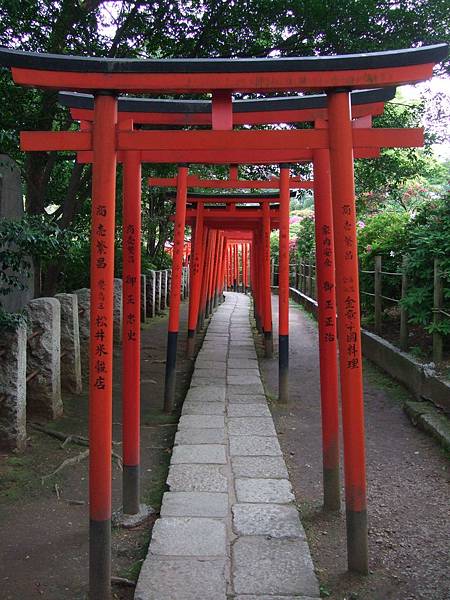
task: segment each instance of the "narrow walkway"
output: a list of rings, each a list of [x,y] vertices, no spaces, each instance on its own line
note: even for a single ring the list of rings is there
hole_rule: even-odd
[[[198,356],[190,389],[185,400],[177,434],[167,483],[170,489],[164,496],[160,517],[154,527],[148,555],[143,565],[135,594],[135,600],[224,600],[231,597],[237,600],[314,600],[320,596],[303,528],[300,522],[286,468],[264,393],[249,322],[249,299],[242,294],[226,293],[226,299],[212,318],[201,350]]]

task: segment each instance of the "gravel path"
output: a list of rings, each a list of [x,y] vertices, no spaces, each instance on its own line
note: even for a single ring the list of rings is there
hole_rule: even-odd
[[[365,368],[365,394],[369,520],[370,575],[365,577],[346,574],[345,523],[344,515],[328,516],[321,512],[322,492],[319,376],[318,365],[318,336],[315,322],[297,306],[290,306],[290,404],[287,409],[273,402],[271,408],[310,545],[323,596],[338,600],[450,600],[450,577],[449,544],[450,534],[448,473],[449,469],[448,457],[432,439],[412,426],[401,408],[400,397],[407,397],[406,392],[370,365]],[[277,361],[260,358],[260,365],[266,389],[275,399],[277,387]],[[274,316],[278,310],[278,297],[273,298]]]

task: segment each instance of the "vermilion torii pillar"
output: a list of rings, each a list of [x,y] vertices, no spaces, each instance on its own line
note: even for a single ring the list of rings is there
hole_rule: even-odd
[[[382,130],[351,130],[347,90],[417,82],[431,76],[433,65],[447,55],[447,45],[438,46],[363,55],[277,59],[195,59],[171,61],[103,59],[34,54],[6,49],[0,51],[0,65],[12,66],[15,83],[41,88],[94,91],[98,94],[121,92],[203,93],[208,92],[262,92],[327,90],[329,94],[329,131],[163,131],[115,131],[116,107],[115,100],[97,97],[93,132],[51,132],[24,135],[22,139],[28,150],[69,150],[93,152],[93,226],[104,226],[107,232],[102,244],[93,236],[91,345],[93,354],[98,316],[105,332],[101,352],[103,375],[91,378],[90,395],[91,490],[91,599],[106,600],[110,591],[109,567],[105,567],[109,554],[111,460],[112,276],[114,190],[116,153],[126,149],[143,151],[148,162],[259,163],[297,162],[304,159],[310,160],[313,149],[330,147],[336,256],[341,382],[344,410],[345,468],[348,532],[349,568],[363,572],[367,572],[366,533],[366,511],[359,327],[359,313],[354,311],[358,287],[355,256],[347,253],[354,250],[354,204],[352,162],[353,147],[375,147],[385,140],[386,132]],[[96,365],[91,355],[91,376]]]
[[[279,239],[279,395],[279,401],[284,403],[288,402],[289,394],[289,279],[289,204],[290,200],[289,185],[289,173],[290,165],[280,165],[280,216]]]
[[[188,165],[181,165],[178,169],[178,179],[176,205],[172,270],[172,278],[170,294],[170,302],[166,366],[164,401],[164,410],[169,413],[174,409],[174,405],[176,386],[176,362],[177,344],[179,325],[179,316],[181,296],[181,283],[183,263],[184,240],[186,211]]]

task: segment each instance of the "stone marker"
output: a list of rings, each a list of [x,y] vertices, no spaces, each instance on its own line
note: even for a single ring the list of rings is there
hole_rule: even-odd
[[[155,310],[156,315],[157,314],[161,314],[160,313],[162,309],[162,303],[161,299],[162,293],[162,271],[155,271],[156,281],[155,285],[156,287]]]
[[[89,349],[90,327],[90,298],[91,294],[89,288],[82,288],[72,292],[77,295],[78,301],[79,333],[80,343],[80,351],[82,366],[87,372],[89,365]]]
[[[146,277],[146,283],[147,291],[146,295],[147,309],[147,316],[154,319],[156,312],[156,271],[149,271]]]
[[[61,388],[76,394],[80,394],[82,390],[80,343],[78,305],[78,298],[76,294],[70,294],[62,293],[55,296],[59,301],[61,308]]]
[[[5,154],[0,154],[0,219],[13,220],[20,220],[24,215],[23,194],[20,169],[15,161]],[[0,303],[4,310],[10,312],[21,311],[34,296],[34,269],[32,266],[29,271],[29,276],[25,273],[19,273],[16,271],[9,271],[10,276],[17,276],[20,283],[25,289],[15,288],[6,295],[0,295]],[[31,258],[27,256],[27,260],[30,264],[33,262]],[[4,286],[0,283],[0,289]]]
[[[20,325],[14,330],[2,331],[0,351],[0,448],[23,451],[26,445],[26,357],[27,333],[25,325]]]
[[[60,325],[60,302],[55,298],[38,298],[30,302],[27,307],[27,313],[29,318],[27,364],[27,375],[30,379],[27,384],[27,411],[29,415],[50,419],[54,419],[62,415],[63,409],[61,396],[60,345],[61,334]]]

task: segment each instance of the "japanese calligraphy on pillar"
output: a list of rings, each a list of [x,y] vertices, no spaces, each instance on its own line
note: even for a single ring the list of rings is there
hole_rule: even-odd
[[[94,365],[93,386],[99,390],[106,390],[107,386],[108,374],[107,361],[104,360],[109,354],[110,351],[106,342],[107,333],[111,326],[106,309],[106,282],[102,275],[108,267],[108,259],[109,249],[105,240],[106,236],[106,221],[108,214],[106,205],[97,205],[95,212],[95,222],[93,232],[93,248],[94,268],[99,273],[99,277],[97,281],[97,290],[94,290],[93,298],[95,314],[94,323]]]
[[[324,279],[321,292],[320,299],[322,306],[323,329],[322,330],[323,340],[328,343],[335,341],[335,325],[336,317],[335,296],[334,273],[332,230],[331,224],[323,223],[320,229],[319,250],[318,256]]]

